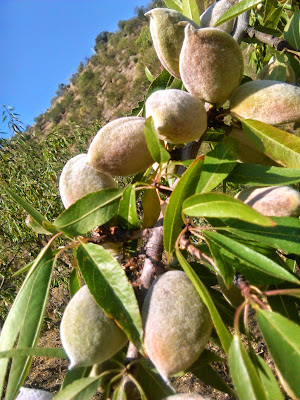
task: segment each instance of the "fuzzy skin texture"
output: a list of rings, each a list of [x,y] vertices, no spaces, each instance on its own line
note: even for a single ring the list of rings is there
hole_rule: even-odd
[[[68,161],[65,165],[59,179],[59,190],[61,199],[65,208],[67,208],[76,201],[90,193],[98,191],[105,188],[113,188],[117,186],[114,180],[110,175],[96,170],[88,165],[87,164],[87,154],[79,154]]]
[[[157,56],[164,67],[170,74],[179,79],[180,79],[179,66],[179,57],[184,38],[184,26],[177,25],[179,22],[184,21],[188,22],[196,28],[200,27],[191,20],[180,13],[174,10],[166,8],[155,8],[144,14],[150,18],[150,31],[153,43]]]
[[[115,120],[109,123],[99,130],[92,142],[88,151],[88,164],[97,170],[118,176],[124,176],[133,175],[144,170],[149,167],[154,163],[147,146],[144,133],[145,123],[145,119],[138,117],[124,117]]]
[[[290,84],[295,85],[296,81],[296,77],[294,72],[290,64],[288,63],[282,63],[275,60],[267,65],[261,70],[257,76],[257,80],[276,80],[276,76],[281,74],[285,72],[285,82]]]
[[[248,82],[237,88],[237,89],[230,98],[230,110],[233,115],[239,118],[257,120],[272,125],[276,125],[293,122],[300,121],[300,88],[283,82],[268,80],[258,80],[254,81]]]
[[[227,137],[234,140],[236,144],[232,151],[233,155],[240,161],[246,163],[262,165],[269,166],[278,166],[280,165],[270,158],[258,148],[242,129],[233,128]]]
[[[187,25],[185,29],[185,37],[180,56],[180,74],[185,87],[191,93],[203,100],[213,104],[222,105],[231,95],[238,86],[242,78],[244,69],[243,56],[240,47],[234,39],[227,33],[219,29],[213,28],[203,28],[196,31],[191,25]]]
[[[182,90],[169,89],[167,90],[159,90],[150,95],[145,104],[146,118],[152,116],[155,128],[161,140],[165,140],[171,143],[186,143],[198,140],[207,129],[207,114],[202,101],[195,96]]]
[[[110,358],[115,354],[125,345],[128,340],[125,334],[117,325],[111,317],[110,319],[98,305],[86,285],[76,293],[67,306],[63,315],[60,328],[61,339],[63,347],[67,354],[71,362],[69,369],[80,366],[90,366],[94,364],[102,363]]]
[[[266,216],[285,217],[295,217],[300,216],[300,193],[289,186],[273,186],[271,187],[253,187],[247,188],[238,193],[235,198],[247,204],[257,211]]]
[[[214,27],[214,25],[217,21],[226,11],[230,9],[233,5],[229,0],[221,0],[217,2],[210,5],[204,12],[200,17],[200,26],[201,28],[210,27]],[[230,34],[232,32],[235,20],[236,19],[232,19],[232,20],[226,22],[216,27],[218,29],[220,29]]]
[[[168,397],[163,399],[164,400],[179,400],[183,399],[188,400],[210,400],[211,398],[200,396],[202,395],[187,393],[183,393],[185,394],[177,394],[169,396]]]
[[[142,314],[144,329],[144,339],[145,349],[147,354],[161,375],[166,380],[170,376],[184,370],[190,366],[196,361],[208,342],[212,328],[212,322],[208,311],[190,280],[183,271],[168,271],[155,281],[150,288],[144,302]]]
[[[51,393],[43,390],[27,388],[26,387],[22,387],[21,386],[20,391],[16,399],[17,400],[49,400],[53,399],[54,395]]]

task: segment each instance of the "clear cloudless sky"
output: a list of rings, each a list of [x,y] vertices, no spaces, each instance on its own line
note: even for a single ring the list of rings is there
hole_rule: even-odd
[[[0,68],[0,131],[8,132],[7,122],[2,123],[2,105],[13,106],[25,125],[33,125],[35,117],[46,111],[50,105],[50,101],[58,88],[59,83],[69,83],[68,78],[77,71],[79,63],[92,55],[96,36],[103,31],[113,32],[118,30],[118,20],[126,20],[134,16],[134,7],[139,6],[146,6],[150,1],[134,0],[0,0],[0,53],[1,57]],[[2,137],[8,138],[8,134]]]

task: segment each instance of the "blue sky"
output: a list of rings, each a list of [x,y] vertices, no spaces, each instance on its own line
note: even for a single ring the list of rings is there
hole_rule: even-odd
[[[118,21],[128,19],[134,16],[134,6],[146,6],[150,1],[132,0],[0,0],[0,52],[1,56],[0,71],[0,131],[8,131],[7,124],[2,124],[2,106],[6,104],[14,107],[16,112],[20,114],[20,119],[26,125],[34,124],[34,118],[45,111],[50,105],[50,101],[55,94],[59,83],[68,83],[68,78],[77,71],[79,63],[92,55],[96,36],[103,31],[115,31],[118,27]]]

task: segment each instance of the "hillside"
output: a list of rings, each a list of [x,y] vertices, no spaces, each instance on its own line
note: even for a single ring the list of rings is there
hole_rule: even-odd
[[[114,118],[126,115],[134,108],[141,99],[149,83],[145,73],[145,67],[148,67],[154,76],[159,72],[160,66],[153,48],[148,22],[144,14],[149,9],[160,4],[156,1],[150,4],[148,8],[141,7],[136,9],[136,17],[126,21],[119,21],[118,30],[114,33],[102,32],[95,38],[94,55],[89,59],[79,65],[76,73],[71,76],[69,84],[59,84],[56,94],[51,101],[52,105],[46,112],[35,118],[35,124],[29,130],[30,134],[34,131],[39,134],[48,134],[54,127],[61,127],[67,122],[72,122],[84,126],[93,120],[107,122]]]

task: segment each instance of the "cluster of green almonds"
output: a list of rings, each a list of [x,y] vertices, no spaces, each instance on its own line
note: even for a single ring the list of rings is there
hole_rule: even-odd
[[[169,376],[185,370],[198,358],[209,340],[212,328],[212,322],[208,311],[188,277],[183,271],[168,271],[153,283],[148,292],[143,307],[142,314],[144,329],[144,344],[146,353],[161,375],[167,380]],[[69,303],[63,315],[60,329],[62,344],[71,362],[69,368],[93,365],[103,363],[119,351],[128,341],[126,336],[112,318],[108,317],[95,301],[87,286],[83,286],[74,296]]]
[[[283,124],[300,120],[300,88],[289,83],[270,80],[279,69],[286,68],[286,77],[291,81],[296,80],[292,70],[285,64],[274,61],[263,70],[256,80],[240,85],[244,72],[243,57],[240,47],[230,34],[232,30],[232,22],[216,28],[212,27],[216,20],[235,2],[228,0],[221,0],[208,8],[201,17],[201,27],[178,12],[167,8],[156,8],[146,13],[150,20],[150,30],[157,55],[163,65],[173,76],[181,79],[187,91],[172,89],[156,91],[149,96],[145,104],[145,117],[152,117],[155,128],[160,139],[177,145],[200,139],[207,129],[207,114],[204,102],[220,106],[229,99],[231,114],[239,118],[250,118],[273,125]],[[87,154],[78,155],[67,162],[61,174],[59,186],[62,202],[66,208],[85,195],[103,188],[116,187],[112,176],[124,176],[133,175],[150,167],[154,161],[147,147],[144,131],[146,118],[133,116],[116,119],[104,126],[97,134],[91,143]],[[239,159],[246,162],[254,155],[257,163],[268,165],[275,164],[264,154],[259,152],[241,131],[234,129],[232,135],[240,148]]]
[[[300,120],[300,89],[292,84],[265,79],[273,73],[269,70],[257,80],[240,85],[243,75],[243,56],[239,46],[230,34],[233,23],[222,25],[220,29],[212,27],[217,18],[232,5],[230,0],[222,0],[209,8],[201,17],[201,27],[176,11],[164,8],[157,8],[146,13],[150,18],[150,29],[155,49],[162,64],[173,76],[181,79],[187,91],[172,89],[156,91],[149,96],[145,104],[145,117],[153,119],[154,126],[160,139],[175,144],[187,143],[199,139],[207,130],[207,115],[204,102],[220,106],[229,99],[231,114],[240,118],[253,118],[273,125]],[[208,311],[186,274],[181,271],[169,271],[156,280],[147,293],[142,312],[145,351],[159,372],[165,379],[188,368],[199,356],[208,342],[212,327],[212,322]],[[144,133],[146,119],[141,117],[123,117],[115,120],[102,127],[91,143],[87,153],[78,155],[67,162],[62,171],[59,183],[60,195],[66,208],[89,193],[116,186],[113,177],[133,175],[150,167],[154,161],[148,149]],[[122,348],[127,342],[127,337],[114,321],[98,305],[85,285],[72,298],[63,315],[61,326],[61,337],[63,345],[71,361],[70,368],[78,366],[88,366],[105,362]],[[289,187],[248,188],[237,195],[238,199],[250,205],[262,214],[272,216],[297,216],[300,212],[300,194]],[[252,147],[238,130],[232,130],[241,146]],[[201,399],[201,396],[175,395],[170,398]]]
[[[150,17],[150,29],[156,53],[162,64],[173,76],[181,79],[188,92],[196,96],[202,101],[220,106],[229,99],[231,114],[239,118],[252,118],[273,125],[300,121],[300,88],[288,83],[277,81],[272,79],[276,74],[273,69],[286,68],[287,82],[295,83],[295,77],[290,67],[286,64],[275,62],[263,71],[257,80],[240,85],[243,75],[243,57],[240,47],[230,34],[232,30],[232,21],[229,21],[231,25],[225,25],[214,28],[213,26],[216,21],[225,11],[231,7],[234,1],[221,0],[207,9],[201,16],[201,27],[197,26],[177,11],[164,8],[156,8],[145,14]]]

